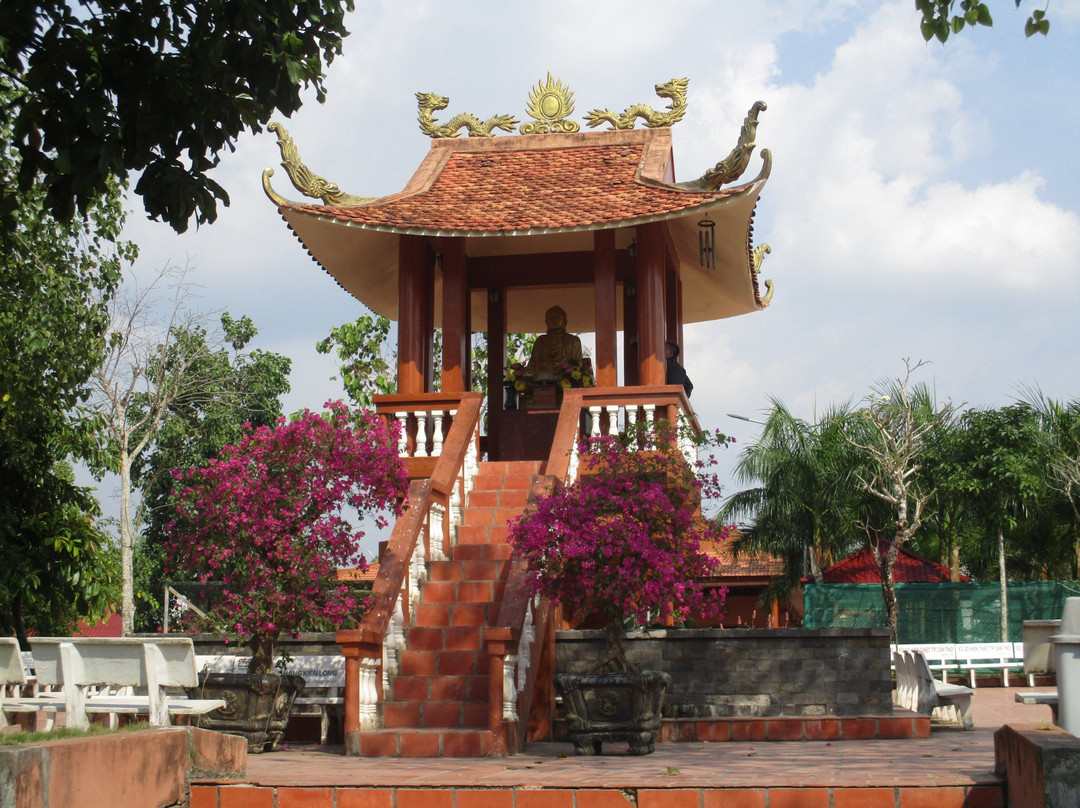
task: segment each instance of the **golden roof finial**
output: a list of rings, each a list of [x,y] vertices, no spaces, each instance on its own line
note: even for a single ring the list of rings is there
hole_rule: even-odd
[[[520,134],[572,133],[579,131],[581,125],[566,118],[574,112],[573,93],[548,72],[546,81],[541,81],[530,93],[527,114],[538,122],[526,122],[519,127]]]
[[[289,134],[279,122],[273,122],[268,125],[269,130],[277,134],[279,147],[282,157],[282,164],[296,189],[306,196],[319,199],[325,204],[335,206],[359,205],[372,201],[374,197],[363,197],[343,193],[336,184],[329,182],[306,167],[301,160],[296,146]],[[263,190],[276,205],[288,202],[273,190],[269,180],[274,174],[274,169],[268,168],[263,171]]]
[[[636,104],[629,107],[620,114],[607,110],[593,110],[587,113],[586,120],[588,126],[594,128],[606,122],[610,123],[613,129],[634,129],[637,118],[641,118],[649,128],[669,127],[683,118],[687,109],[686,96],[688,78],[673,78],[667,82],[655,85],[655,92],[659,97],[670,99],[667,112],[660,112],[644,104]]]

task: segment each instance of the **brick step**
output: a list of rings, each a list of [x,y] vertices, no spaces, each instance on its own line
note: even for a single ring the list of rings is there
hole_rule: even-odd
[[[488,714],[488,706],[486,697],[483,701],[387,701],[382,704],[383,728],[391,729],[486,729]]]
[[[451,561],[457,562],[472,561],[485,561],[492,560],[505,561],[510,559],[511,549],[506,543],[500,544],[472,544],[464,545],[460,544],[453,546],[451,554]]]
[[[506,545],[509,535],[509,526],[493,526],[471,525],[464,524],[458,528],[458,543],[456,547],[467,545],[499,544]]]
[[[470,560],[455,559],[448,561],[431,561],[428,566],[428,582],[498,582],[503,580],[507,566],[505,560]]]
[[[478,464],[478,476],[511,475],[517,476],[522,475],[533,475],[538,474],[542,464],[540,461],[524,460],[526,461],[483,461]]]
[[[488,730],[466,729],[382,729],[357,733],[348,738],[345,754],[364,757],[412,757],[423,758],[446,757],[488,757],[495,753],[495,735]]]
[[[468,626],[481,626],[492,625],[497,620],[501,607],[501,603],[420,603],[415,610],[415,625],[425,627]]]
[[[487,604],[500,601],[504,584],[502,581],[467,581],[427,581],[422,584],[421,593],[422,602],[426,604],[452,603],[465,604],[470,603]]]
[[[414,675],[412,676],[400,675],[393,678],[391,685],[391,701],[449,701],[454,700],[474,702],[485,702],[488,697],[489,677],[485,674],[448,677]]]
[[[478,651],[482,646],[482,633],[485,623],[473,626],[435,627],[419,625],[406,629],[406,647],[410,650],[421,652],[466,651]]]
[[[524,508],[527,504],[529,491],[525,489],[492,489],[474,490],[469,493],[468,508]]]
[[[411,676],[449,676],[453,677],[474,675],[486,672],[487,659],[480,660],[480,651],[459,650],[455,651],[438,651],[405,649],[400,656],[400,675]]]

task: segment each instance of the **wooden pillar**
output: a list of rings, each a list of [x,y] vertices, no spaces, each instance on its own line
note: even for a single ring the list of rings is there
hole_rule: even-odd
[[[460,393],[468,390],[470,369],[468,308],[469,294],[466,271],[464,240],[459,238],[447,241],[442,253],[442,352],[441,391],[445,393]]]
[[[665,305],[666,327],[666,340],[675,341],[683,350],[682,284],[677,267],[674,263],[669,262],[665,274]]]
[[[596,367],[595,372],[597,387],[617,386],[615,284],[615,232],[611,230],[601,230],[594,233],[594,304]]]
[[[637,305],[636,300],[636,278],[623,286],[623,386],[635,386],[639,384],[638,351]]]
[[[430,342],[430,336],[425,338],[427,315],[427,300],[430,296],[427,291],[426,247],[422,237],[402,234],[399,238],[398,361],[398,393],[417,394],[425,392],[425,381],[428,352],[424,346]]]
[[[666,362],[664,352],[665,328],[664,290],[665,281],[662,225],[658,223],[650,223],[637,227],[637,240],[636,291],[638,322],[638,354],[639,384],[644,386],[663,385],[666,379]]]
[[[487,314],[488,379],[487,383],[488,411],[488,450],[489,458],[499,460],[499,449],[503,418],[504,394],[503,383],[506,373],[507,358],[506,349],[507,314],[506,289],[489,287],[487,297],[488,301]]]

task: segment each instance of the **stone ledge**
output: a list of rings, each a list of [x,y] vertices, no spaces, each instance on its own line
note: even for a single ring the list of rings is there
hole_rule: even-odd
[[[0,807],[38,808],[72,805],[113,805],[125,808],[158,808],[179,804],[186,800],[188,786],[192,777],[226,780],[242,778],[245,773],[247,754],[245,739],[191,727],[172,727],[40,742],[19,746],[0,747]]]
[[[1056,727],[1028,724],[1004,726],[995,732],[995,774],[1006,779],[1009,808],[1074,808],[1080,804],[1080,738]]]

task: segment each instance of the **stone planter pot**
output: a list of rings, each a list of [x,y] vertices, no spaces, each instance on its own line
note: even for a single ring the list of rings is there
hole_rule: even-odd
[[[557,692],[563,697],[567,730],[578,755],[601,754],[603,742],[627,742],[631,755],[642,755],[654,752],[654,742],[661,725],[661,711],[664,695],[672,680],[667,673],[659,671],[643,671],[632,673],[591,674],[558,674],[554,681]]]
[[[305,684],[302,676],[273,674],[253,675],[245,673],[200,673],[198,688],[187,688],[190,697],[224,699],[226,706],[201,717],[198,722],[200,727],[225,733],[244,736],[247,740],[249,753],[277,750],[289,720],[294,701]]]

